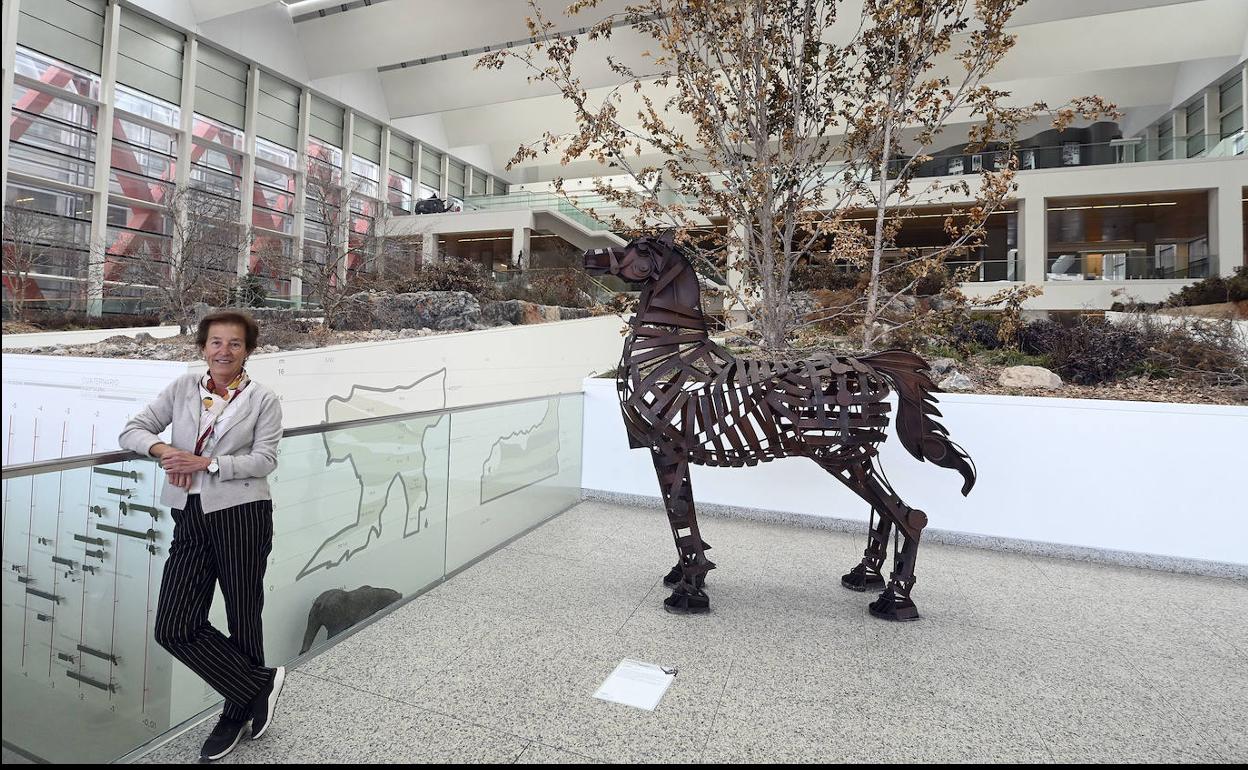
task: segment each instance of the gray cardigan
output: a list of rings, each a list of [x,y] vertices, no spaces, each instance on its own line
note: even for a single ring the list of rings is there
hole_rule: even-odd
[[[247,389],[253,391],[247,399],[238,404],[241,413],[231,414],[228,423],[216,433],[213,454],[219,465],[218,474],[203,472],[200,499],[204,512],[212,512],[249,502],[272,499],[266,476],[276,468],[278,443],[282,435],[282,413],[278,396],[263,385],[252,380]],[[199,385],[202,374],[188,373],[178,378],[164,389],[156,399],[128,421],[118,440],[122,447],[147,456],[154,445],[161,441],[159,434],[172,424],[171,447],[193,452],[198,435],[202,406]],[[165,481],[160,503],[175,509],[185,509],[188,491]]]

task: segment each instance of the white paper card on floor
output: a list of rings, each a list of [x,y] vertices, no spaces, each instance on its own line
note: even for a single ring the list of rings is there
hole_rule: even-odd
[[[657,707],[676,675],[676,670],[625,658],[608,677],[594,694],[595,698],[652,711]]]

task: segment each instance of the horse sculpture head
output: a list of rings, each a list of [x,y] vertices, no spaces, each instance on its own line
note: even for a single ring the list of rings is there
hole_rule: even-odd
[[[660,237],[645,237],[634,239],[622,248],[607,248],[586,251],[584,255],[584,269],[592,275],[612,274],[632,283],[643,283],[656,280],[670,268],[673,260],[682,259],[671,234],[667,233]]]

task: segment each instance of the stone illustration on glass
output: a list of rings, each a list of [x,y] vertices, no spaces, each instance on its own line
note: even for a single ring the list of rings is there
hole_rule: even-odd
[[[742,467],[791,456],[808,457],[866,501],[873,510],[864,558],[841,578],[844,587],[857,591],[884,588],[878,599],[868,606],[872,615],[889,620],[917,620],[918,611],[911,597],[918,546],[928,516],[902,502],[877,464],[878,445],[885,440],[891,406],[885,399],[895,389],[900,404],[896,421],[900,442],[915,458],[958,471],[963,476],[962,494],[968,494],[977,478],[973,463],[940,423],[928,363],[913,353],[894,350],[853,358],[824,353],[802,360],[740,359],[710,339],[697,276],[687,258],[670,237],[635,239],[623,248],[589,250],[584,255],[585,270],[593,274],[610,273],[642,286],[637,312],[631,320],[616,381],[630,448],[650,450],[679,558],[663,582],[674,590],[664,602],[666,610],[679,613],[704,613],[711,607],[704,583],[712,568],[696,517],[690,477],[690,465]],[[893,567],[887,582],[881,572],[894,528]]]
[[[308,622],[299,654],[304,654],[311,649],[321,629],[326,629],[327,640],[359,623],[403,597],[400,592],[387,588],[377,588],[365,585],[353,590],[331,589],[320,594],[314,601],[308,613]]]

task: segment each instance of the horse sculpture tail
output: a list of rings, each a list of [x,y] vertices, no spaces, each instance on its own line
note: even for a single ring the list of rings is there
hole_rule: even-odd
[[[858,359],[888,379],[898,393],[899,407],[896,422],[901,443],[916,459],[929,461],[939,466],[956,470],[962,475],[964,482],[961,491],[964,496],[969,494],[976,480],[975,464],[962,448],[948,438],[948,430],[934,418],[941,416],[932,393],[939,391],[928,375],[929,366],[921,357],[905,351],[891,350]]]

